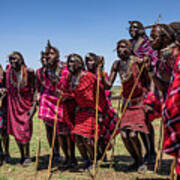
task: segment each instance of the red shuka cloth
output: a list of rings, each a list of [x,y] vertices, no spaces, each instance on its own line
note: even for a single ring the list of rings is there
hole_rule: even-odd
[[[79,83],[75,86],[73,91],[75,95],[75,100],[79,109],[79,110],[76,111],[75,119],[75,123],[74,127],[72,131],[73,134],[78,134],[87,138],[92,138],[94,137],[95,129],[95,116],[96,98],[97,80],[96,75],[93,74],[89,72],[84,72],[83,70],[83,74],[79,81]],[[98,111],[101,113],[105,112],[105,111],[107,104],[104,91],[100,84],[99,103]],[[98,130],[99,132],[99,128],[98,126]]]
[[[33,92],[34,92],[32,88],[30,88],[30,82],[28,82],[28,70],[26,66],[23,66],[22,82],[20,86],[19,90],[12,84],[11,79],[12,79],[17,82],[13,73],[10,65],[8,65],[6,71],[6,82],[7,94],[8,104],[7,113],[8,119],[7,124],[8,134],[10,134],[14,136],[16,140],[20,142],[21,143],[27,143],[30,141],[32,133],[32,122],[30,118],[29,117],[28,112],[31,110],[33,102]],[[12,78],[11,75],[10,75],[12,72]]]
[[[146,133],[148,133],[148,126],[146,122],[144,101],[144,89],[141,84],[141,81],[138,81],[138,83],[133,93],[132,97],[124,114],[121,120],[120,127],[122,130],[125,129],[129,129],[135,131],[140,131]],[[122,80],[123,92],[123,97],[124,99],[123,106],[122,110],[123,109],[126,102],[137,78],[139,73],[139,69],[137,63],[133,62],[132,61],[132,65],[130,62],[130,71],[131,71],[128,79],[123,81]],[[123,77],[124,76],[121,76],[121,80]]]
[[[177,158],[177,165],[176,170],[178,175],[179,174],[180,176],[180,87],[180,53],[177,58],[176,62],[174,66],[173,72],[168,90],[168,94],[166,100],[164,104],[163,111],[162,115],[164,124],[164,135],[163,150],[164,152]]]

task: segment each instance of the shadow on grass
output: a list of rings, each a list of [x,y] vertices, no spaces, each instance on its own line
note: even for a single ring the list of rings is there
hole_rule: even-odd
[[[162,175],[169,175],[171,170],[171,164],[173,160],[171,159],[163,159],[162,162],[161,168],[159,172],[157,172],[157,174]]]
[[[39,171],[43,170],[48,169],[49,161],[49,155],[44,155],[39,157],[38,170]],[[52,167],[50,168],[53,168],[58,167],[61,162],[56,161],[52,161]],[[36,157],[33,157],[32,160],[34,163],[36,161]]]
[[[166,176],[170,175],[171,166],[172,160],[170,159],[163,159],[162,162],[161,167],[157,172],[157,174],[162,176]],[[148,170],[153,171],[154,171],[154,165],[148,165]]]
[[[41,156],[39,157],[38,170],[39,171],[43,170],[48,169],[49,161],[49,155],[43,155],[45,156]],[[52,167],[51,167],[52,169],[55,168],[53,171],[58,171],[56,170],[62,171],[62,172],[67,170],[68,169],[60,166],[63,164],[64,160],[60,160],[62,161],[52,161]],[[81,157],[77,156],[79,157],[76,157],[76,158],[78,162],[82,162],[83,161]],[[36,157],[32,157],[32,161],[34,162],[36,161]],[[77,168],[75,168],[76,173],[77,172],[76,169],[80,166],[77,166]]]
[[[22,159],[15,157],[11,157],[10,162],[6,164],[14,165],[19,164],[20,164],[20,160]]]
[[[115,156],[114,158],[113,167],[115,171],[120,172],[133,172],[130,170],[128,170],[128,166],[133,162],[133,160],[130,156],[122,155],[118,155],[120,156]],[[172,161],[171,159],[164,159],[163,158],[162,163],[160,170],[156,173],[159,175],[164,176],[168,176],[170,173],[170,169]],[[106,163],[105,163],[100,167],[105,168],[109,168],[110,166],[110,162]],[[148,165],[148,170],[150,171],[154,171],[154,165]]]

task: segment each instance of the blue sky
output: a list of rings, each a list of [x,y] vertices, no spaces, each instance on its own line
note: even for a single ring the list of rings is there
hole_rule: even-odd
[[[145,26],[154,23],[157,19],[159,14],[162,13],[162,18],[159,23],[169,23],[173,21],[180,21],[180,0],[170,0],[172,1],[160,0],[153,0],[149,1],[141,0],[127,0],[123,1],[117,0],[0,0],[0,62],[4,68],[7,63],[7,55],[15,50],[22,52],[27,65],[35,69],[40,68],[40,51],[43,50],[46,45],[48,39],[50,39],[52,44],[60,50],[61,59],[66,61],[65,56],[71,53],[78,53],[83,56],[88,52],[94,52],[100,55],[104,55],[106,62],[105,68],[109,72],[113,61],[117,58],[116,53],[112,51],[116,46],[117,41],[123,38],[130,38],[127,30],[129,26],[128,21],[131,20],[140,20]]]

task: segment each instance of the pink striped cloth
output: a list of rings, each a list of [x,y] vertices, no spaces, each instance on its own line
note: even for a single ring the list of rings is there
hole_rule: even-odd
[[[61,90],[63,82],[64,83],[65,78],[64,78],[68,73],[67,65],[62,69],[59,81],[56,85],[52,85],[51,81],[46,77],[45,73],[43,73],[44,89],[44,90],[41,95],[41,98],[40,103],[38,116],[39,118],[44,120],[47,125],[53,126],[57,110],[57,102],[59,98],[58,96],[57,98],[56,92],[57,90]],[[61,102],[60,105],[58,109],[58,119],[57,117],[58,122],[63,122],[63,106]]]

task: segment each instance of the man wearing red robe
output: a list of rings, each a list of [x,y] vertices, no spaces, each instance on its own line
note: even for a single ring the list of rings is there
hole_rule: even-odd
[[[72,54],[68,56],[68,59],[67,63],[69,72],[70,72],[68,85],[67,91],[71,91],[72,93],[72,98],[73,96],[76,102],[75,119],[75,121],[74,126],[71,132],[75,136],[75,140],[79,150],[85,162],[84,168],[86,168],[91,165],[92,162],[94,157],[94,144],[95,126],[96,122],[95,118],[96,106],[96,98],[97,80],[96,75],[93,74],[84,70],[84,64],[82,58],[77,54]],[[99,116],[103,116],[106,108],[107,102],[105,102],[106,100],[104,90],[101,86],[100,88],[99,99],[99,107],[98,105]],[[98,133],[99,131],[99,126],[98,128]],[[66,91],[64,91],[65,95]]]
[[[21,164],[26,165],[30,163],[31,162],[29,150],[29,144],[32,134],[32,118],[34,111],[35,107],[33,103],[34,87],[34,79],[35,79],[33,70],[28,68],[25,64],[24,59],[21,53],[17,52],[14,52],[9,55],[9,60],[10,64],[7,66],[6,71],[6,78],[7,98],[8,102],[7,115],[7,126],[8,134],[12,135],[14,136],[20,150],[21,156]]]

